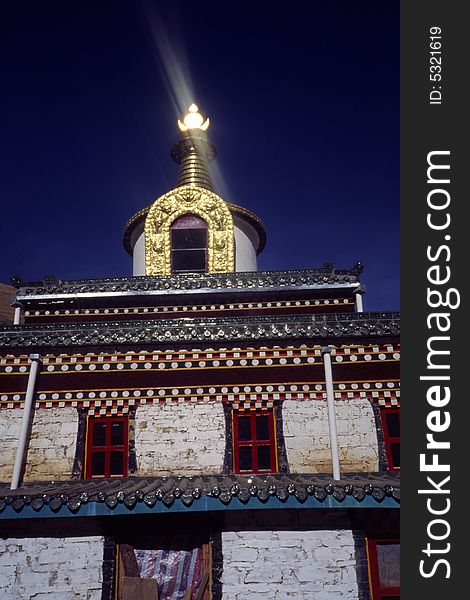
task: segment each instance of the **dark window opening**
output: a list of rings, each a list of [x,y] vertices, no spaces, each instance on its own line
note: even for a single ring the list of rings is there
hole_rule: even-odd
[[[276,472],[277,468],[274,417],[272,410],[258,411],[233,411],[234,473],[263,473]]]
[[[204,220],[194,215],[187,214],[174,221],[170,228],[171,242],[171,264],[173,273],[184,272],[207,272],[207,250],[208,236],[207,225]]]
[[[400,409],[395,409],[383,408],[381,411],[381,416],[388,467],[388,470],[396,470],[400,469]]]
[[[396,540],[388,540],[368,539],[367,544],[371,592],[372,600],[399,600],[400,596],[400,543]]]
[[[118,477],[123,477],[128,475],[128,417],[89,417],[87,428],[87,450],[85,474],[86,479]]]

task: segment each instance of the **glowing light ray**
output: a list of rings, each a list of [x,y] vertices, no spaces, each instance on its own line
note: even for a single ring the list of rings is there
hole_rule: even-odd
[[[197,97],[191,79],[189,65],[183,43],[182,36],[178,34],[176,25],[172,28],[171,35],[168,34],[169,30],[164,21],[158,13],[154,4],[146,0],[142,5],[144,10],[146,22],[150,33],[151,42],[157,64],[161,72],[170,98],[177,115],[185,115],[188,107],[192,105]],[[230,194],[227,184],[219,166],[216,162],[209,165],[209,169],[215,188],[222,197],[229,201]]]
[[[228,186],[224,177],[221,170],[220,166],[217,161],[209,163],[208,168],[211,179],[213,183],[213,186],[219,196],[220,196],[227,201],[232,201]]]
[[[178,114],[184,114],[188,107],[193,103],[195,95],[189,71],[188,63],[181,36],[177,34],[176,28],[172,27],[170,42],[169,30],[154,6],[149,2],[145,2],[143,6],[147,23],[156,60],[161,71],[171,100]]]

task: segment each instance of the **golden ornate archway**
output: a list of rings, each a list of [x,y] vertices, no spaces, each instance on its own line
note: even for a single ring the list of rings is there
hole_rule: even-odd
[[[147,275],[171,275],[171,254],[170,227],[174,220],[185,214],[193,214],[205,220],[208,227],[208,273],[234,272],[234,232],[232,216],[224,200],[215,193],[203,188],[194,186],[181,186],[165,194],[156,200],[151,207],[145,221],[145,262]]]

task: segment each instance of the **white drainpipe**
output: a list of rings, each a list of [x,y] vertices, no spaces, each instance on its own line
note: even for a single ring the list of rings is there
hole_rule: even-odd
[[[355,295],[356,305],[356,312],[358,313],[362,313],[363,311],[363,303],[362,294],[358,292],[357,291]]]
[[[15,460],[10,490],[17,489],[19,485],[26,448],[28,440],[27,440],[33,403],[35,385],[39,366],[42,360],[39,354],[31,354],[29,358],[31,362],[31,366],[28,380],[22,420]]]
[[[333,480],[340,480],[340,469],[339,456],[338,439],[334,401],[333,382],[331,360],[331,349],[328,347],[323,347],[322,350],[325,376],[327,399],[328,415],[330,442],[333,472]]]
[[[20,324],[21,308],[20,306],[16,306],[15,308],[14,315],[14,319],[13,324],[16,325]]]

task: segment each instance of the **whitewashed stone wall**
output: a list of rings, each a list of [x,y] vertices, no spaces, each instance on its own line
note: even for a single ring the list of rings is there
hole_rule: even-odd
[[[76,449],[78,426],[78,414],[76,409],[71,407],[53,409],[35,409],[24,477],[25,481],[31,480],[70,479]]]
[[[257,271],[257,260],[256,249],[259,243],[259,238],[254,228],[243,220],[234,216],[235,259],[235,271],[239,272],[248,271]]]
[[[11,481],[15,456],[19,435],[21,425],[22,411],[13,409],[1,409],[0,414],[0,481]]]
[[[33,480],[68,479],[71,475],[77,440],[78,416],[76,408],[61,408],[59,409],[36,409],[34,412],[24,476],[24,481]],[[0,480],[5,481],[11,480],[23,413],[21,409],[8,409],[0,411],[0,464]]]
[[[135,442],[138,475],[171,474],[182,475],[201,474],[212,474],[222,472],[225,448],[225,422],[222,404],[209,403],[205,404],[168,404],[138,408],[136,415]]]
[[[306,473],[325,472],[332,471],[327,408],[326,400],[285,400],[282,405],[284,434],[288,460],[291,472]],[[338,435],[340,464],[342,471],[375,471],[379,470],[378,443],[372,406],[367,399],[336,400],[335,405]]]
[[[355,567],[355,552],[352,531],[346,530],[301,531],[231,531],[222,533],[223,572],[222,577],[222,600],[244,600],[248,598],[268,600],[358,600],[358,588]]]
[[[101,600],[102,582],[103,538],[98,537],[70,538],[54,538],[0,539],[0,595],[3,600]]]

